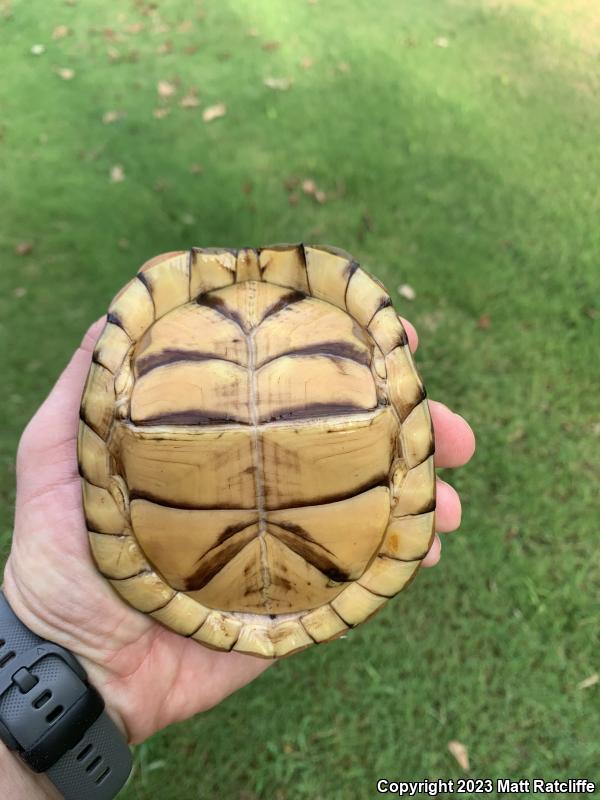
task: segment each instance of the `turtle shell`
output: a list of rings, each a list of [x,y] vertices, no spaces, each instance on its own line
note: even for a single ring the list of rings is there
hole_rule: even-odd
[[[239,651],[269,658],[284,655],[336,637],[371,616],[412,579],[429,548],[434,531],[435,483],[432,428],[425,392],[414,365],[404,329],[382,284],[360,268],[347,253],[324,246],[278,245],[255,250],[202,250],[168,253],[149,261],[113,301],[96,347],[82,402],[78,452],[91,550],[97,566],[125,601],[172,629],[216,649]]]

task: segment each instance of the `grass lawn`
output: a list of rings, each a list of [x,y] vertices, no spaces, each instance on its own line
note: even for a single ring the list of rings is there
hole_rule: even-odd
[[[463,529],[445,538],[443,560],[369,623],[342,640],[283,661],[220,707],[159,734],[136,750],[136,773],[122,796],[129,800],[376,798],[375,779],[456,778],[464,774],[447,749],[451,739],[467,745],[471,777],[599,778],[600,685],[578,686],[600,670],[600,551],[597,540],[600,411],[597,404],[600,272],[599,34],[593,4],[545,2],[446,0],[192,2],[173,0],[151,14],[145,2],[0,2],[0,185],[0,327],[3,422],[0,432],[1,554],[8,552],[14,494],[14,454],[19,435],[89,324],[142,262],[156,253],[197,245],[259,245],[277,241],[325,242],[344,247],[393,289],[406,282],[417,292],[412,303],[396,295],[399,308],[421,331],[418,361],[431,397],[445,401],[471,421],[478,435],[478,453],[468,468],[446,476],[463,495]],[[224,102],[226,116],[204,123],[203,110]],[[303,179],[313,179],[325,202],[302,192]]]

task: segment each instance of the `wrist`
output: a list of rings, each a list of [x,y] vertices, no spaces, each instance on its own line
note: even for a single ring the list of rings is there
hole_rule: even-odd
[[[23,762],[0,741],[0,797],[11,798],[11,800],[59,800],[60,795],[56,789],[45,776],[33,773]]]

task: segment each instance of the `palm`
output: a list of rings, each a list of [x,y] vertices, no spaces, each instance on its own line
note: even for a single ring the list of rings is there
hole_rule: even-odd
[[[217,653],[176,634],[125,605],[97,573],[88,548],[76,454],[78,407],[92,352],[102,324],[94,324],[52,392],[25,430],[20,444],[17,463],[17,498],[13,544],[5,572],[5,591],[15,611],[32,631],[75,652],[133,742],[141,741],[160,728],[212,706],[260,674],[270,662],[237,653]],[[458,466],[469,459],[474,447],[472,431],[464,421],[439,404],[432,404],[438,463],[442,466]],[[438,484],[438,531],[453,530],[460,522],[460,503],[455,492],[440,480]],[[435,563],[439,556],[439,539],[428,556],[429,563]]]

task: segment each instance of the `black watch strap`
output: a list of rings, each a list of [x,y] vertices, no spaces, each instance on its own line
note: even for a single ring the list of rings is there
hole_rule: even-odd
[[[128,778],[132,764],[131,753],[122,734],[104,710],[104,703],[98,692],[88,683],[86,673],[73,655],[63,648],[43,640],[27,628],[17,617],[0,590],[0,738],[12,750],[16,751],[25,763],[36,772],[44,772],[67,800],[109,800],[117,794]]]

